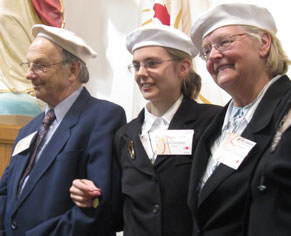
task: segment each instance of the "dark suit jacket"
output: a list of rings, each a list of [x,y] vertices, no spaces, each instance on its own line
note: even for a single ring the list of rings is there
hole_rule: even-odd
[[[50,235],[95,235],[96,231],[100,235],[112,235],[111,192],[111,186],[114,182],[118,185],[119,179],[111,179],[113,137],[116,130],[125,123],[125,114],[123,109],[118,105],[91,97],[87,90],[83,90],[66,115],[42,153],[40,158],[33,168],[28,181],[19,199],[16,199],[17,187],[22,173],[30,157],[32,147],[12,157],[9,165],[2,176],[0,184],[0,235],[18,236],[27,235],[31,236]],[[81,209],[75,206],[70,197],[69,188],[75,178],[87,178],[94,181],[102,190],[102,198],[98,209]],[[44,114],[41,114],[24,127],[19,133],[15,143],[37,130],[40,126]]]
[[[252,179],[251,188],[250,212],[247,218],[248,228],[245,235],[250,236],[259,236],[263,235],[272,236],[291,236],[291,127],[289,127],[282,135],[277,147],[273,150],[269,147],[265,152],[260,161]],[[287,101],[282,102],[284,108],[280,118],[277,123],[276,130],[279,130],[283,116],[288,113],[291,108],[291,91],[290,89]]]
[[[117,132],[114,143],[115,149],[119,151],[118,160],[120,164],[122,172],[122,191],[124,195],[124,236],[190,236],[192,229],[191,215],[187,205],[187,197],[189,177],[192,160],[192,155],[158,156],[154,165],[152,165],[144,149],[139,137],[144,119],[144,110],[142,110],[138,117],[122,128]],[[194,152],[197,141],[212,117],[220,110],[220,107],[202,104],[198,104],[192,100],[184,98],[170,124],[169,129],[194,129],[193,150]]]
[[[205,184],[198,198],[198,194],[200,181],[205,171],[210,153],[210,148],[218,134],[220,133],[227,107],[212,121],[201,138],[197,147],[194,158],[191,173],[188,203],[192,212],[194,224],[193,235],[214,236],[231,236],[242,235],[243,219],[246,213],[246,208],[250,178],[253,171],[262,154],[268,149],[274,132],[276,120],[281,111],[279,106],[283,99],[286,92],[290,89],[291,85],[289,78],[285,76],[274,83],[268,90],[257,108],[251,121],[242,134],[242,136],[257,143],[255,147],[251,150],[237,170],[235,170],[223,164],[219,165]]]

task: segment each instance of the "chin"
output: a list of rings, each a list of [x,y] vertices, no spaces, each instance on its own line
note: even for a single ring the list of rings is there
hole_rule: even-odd
[[[226,87],[224,86],[228,87],[231,84],[236,80],[235,77],[228,75],[224,74],[226,75],[217,75],[215,80],[218,86],[222,88]]]

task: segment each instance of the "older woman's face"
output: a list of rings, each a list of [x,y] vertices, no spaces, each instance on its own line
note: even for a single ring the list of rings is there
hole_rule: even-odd
[[[228,92],[237,91],[240,87],[244,88],[247,86],[256,86],[256,77],[260,76],[260,73],[263,73],[263,64],[260,55],[259,43],[252,38],[239,26],[227,26],[216,29],[203,39],[202,47],[217,42],[221,45],[222,50],[214,46],[208,51],[208,57],[206,61],[207,70],[211,75],[216,83],[222,88]],[[223,41],[224,37],[229,40],[225,42],[229,44],[226,48],[223,48]],[[233,34],[235,36],[228,37]]]

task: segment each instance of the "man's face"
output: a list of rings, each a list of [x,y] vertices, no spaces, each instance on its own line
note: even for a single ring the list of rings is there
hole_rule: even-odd
[[[55,106],[65,98],[68,96],[70,86],[69,75],[69,71],[63,62],[62,49],[56,45],[49,40],[45,38],[41,37],[37,37],[32,43],[27,54],[27,60],[32,64],[25,77],[32,82],[36,97],[40,99],[46,103],[51,107]],[[42,69],[39,69],[40,66]]]

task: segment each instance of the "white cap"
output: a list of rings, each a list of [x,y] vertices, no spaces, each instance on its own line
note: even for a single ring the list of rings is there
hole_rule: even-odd
[[[37,24],[32,27],[32,35],[35,37],[44,37],[50,40],[74,55],[79,58],[85,63],[87,63],[88,59],[97,57],[97,53],[82,39],[79,36],[72,32],[62,28],[54,27],[41,24]]]
[[[237,3],[227,3],[215,6],[211,8],[207,11],[199,16],[192,27],[190,35],[193,42],[196,47],[200,48],[202,43],[202,39],[207,35],[216,29],[223,26],[234,25],[245,25],[254,26],[263,29],[268,30],[276,34],[277,31],[275,22],[273,17],[269,11],[265,8],[251,4]]]
[[[126,42],[126,46],[129,52],[133,54],[134,50],[143,47],[150,46],[154,46],[167,47],[177,49],[187,53],[192,57],[194,57],[198,54],[198,50],[194,46],[189,36],[181,31],[170,26],[164,25],[154,25],[150,26],[143,26],[136,29],[127,35]]]

